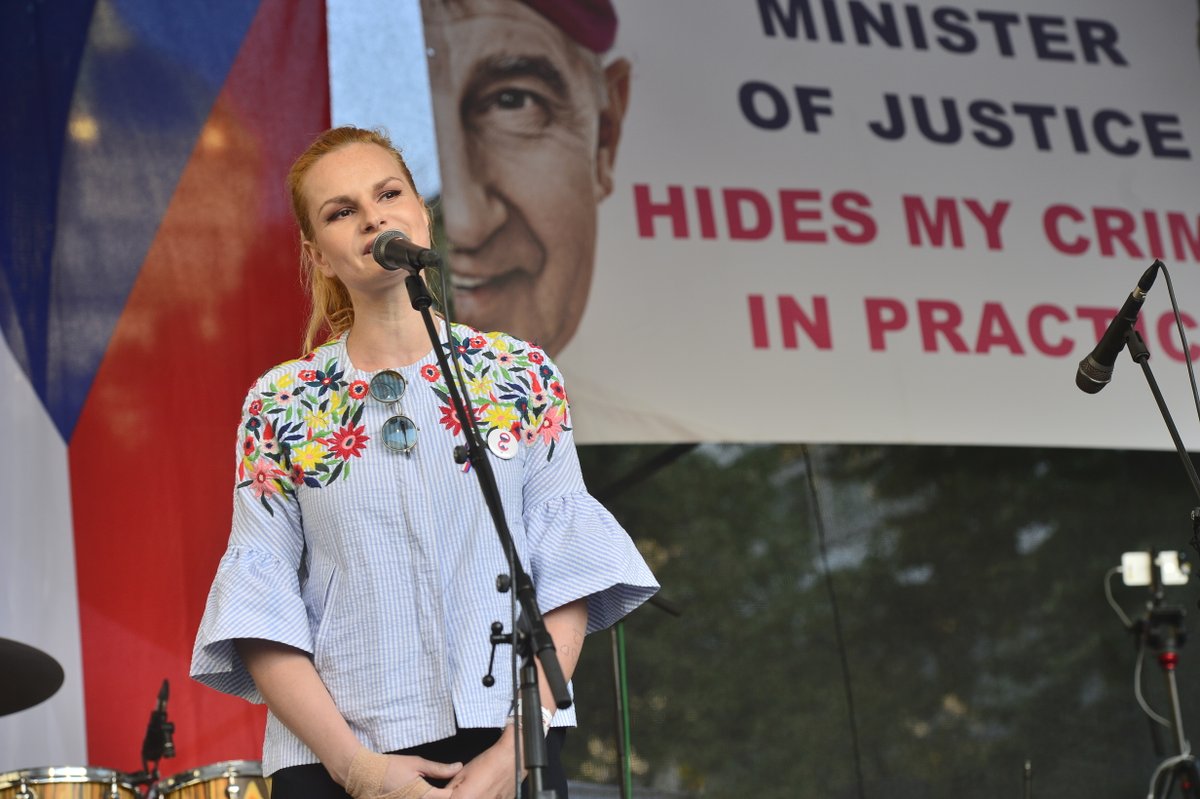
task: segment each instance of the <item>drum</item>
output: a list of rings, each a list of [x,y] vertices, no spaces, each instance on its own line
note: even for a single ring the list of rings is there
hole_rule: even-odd
[[[184,772],[156,783],[150,794],[151,799],[268,799],[270,780],[263,777],[260,761],[227,761]]]
[[[66,766],[58,767],[34,768],[0,774],[0,799],[141,799],[130,776],[124,773],[102,768]]]

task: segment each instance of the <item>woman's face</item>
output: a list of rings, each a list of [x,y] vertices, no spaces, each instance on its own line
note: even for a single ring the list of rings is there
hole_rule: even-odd
[[[354,143],[340,148],[324,156],[314,164],[304,179],[303,192],[314,233],[312,241],[304,241],[303,248],[324,276],[339,278],[351,292],[370,292],[382,290],[397,283],[396,273],[383,270],[374,259],[371,250],[376,237],[384,230],[399,230],[420,246],[430,247],[429,222],[424,205],[393,155],[386,149],[371,143]],[[406,273],[400,272],[400,284]]]

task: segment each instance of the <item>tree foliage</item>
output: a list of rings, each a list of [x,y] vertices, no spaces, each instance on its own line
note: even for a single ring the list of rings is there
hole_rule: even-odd
[[[1019,797],[1028,760],[1039,795],[1144,796],[1156,764],[1174,746],[1170,730],[1157,728],[1166,752],[1156,753],[1151,726],[1133,696],[1138,636],[1127,631],[1104,597],[1105,576],[1127,550],[1189,548],[1193,496],[1176,454],[1010,448],[705,446],[606,501],[640,545],[663,585],[663,595],[684,610],[678,619],[648,605],[626,620],[635,783],[706,797]],[[616,781],[612,652],[607,636],[590,638],[575,681],[583,728],[568,742],[568,766],[577,778]],[[592,447],[581,450],[589,486],[598,494],[658,451],[653,447]],[[1179,673],[1184,725],[1200,725],[1200,668],[1184,645]],[[1169,716],[1163,672],[1149,651],[1142,680],[1149,703]],[[1150,590],[1124,586],[1116,575],[1113,594],[1133,619],[1145,617]],[[1164,602],[1194,614],[1196,589],[1191,585],[1166,590]]]

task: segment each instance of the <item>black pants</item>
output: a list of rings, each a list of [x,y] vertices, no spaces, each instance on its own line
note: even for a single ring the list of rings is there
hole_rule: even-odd
[[[314,764],[283,768],[274,773],[271,778],[271,799],[347,799],[348,795],[330,776],[322,764]],[[453,737],[390,753],[404,755],[414,755],[442,763],[468,762],[496,742],[502,731],[498,729],[462,729]],[[565,728],[553,728],[547,737],[547,765],[544,788],[555,791],[558,799],[568,799],[566,778],[561,761],[561,752],[566,732]],[[430,779],[430,783],[437,787],[444,787],[447,781]],[[522,785],[522,797],[527,797],[529,785],[527,779]]]

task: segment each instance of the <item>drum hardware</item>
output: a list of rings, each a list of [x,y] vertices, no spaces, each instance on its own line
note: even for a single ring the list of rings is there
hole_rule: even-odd
[[[150,791],[150,799],[268,799],[270,779],[262,777],[261,762],[241,760],[223,762],[181,773],[157,783]]]
[[[54,767],[24,769],[20,771],[0,774],[0,799],[139,799],[140,795],[130,775],[107,769],[89,767],[58,766]]]

